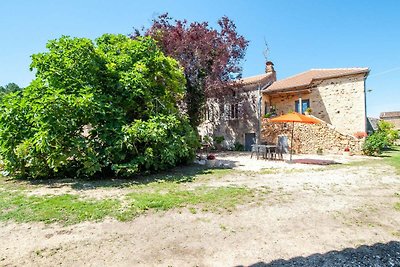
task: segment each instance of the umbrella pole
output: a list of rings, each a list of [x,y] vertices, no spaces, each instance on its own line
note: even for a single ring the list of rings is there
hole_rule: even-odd
[[[290,157],[290,163],[292,160],[292,156],[293,146],[293,142],[294,128],[294,122],[292,122],[292,127],[291,142]]]

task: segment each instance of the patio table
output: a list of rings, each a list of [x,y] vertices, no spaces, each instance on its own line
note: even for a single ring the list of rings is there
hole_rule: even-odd
[[[278,145],[262,145],[265,146],[265,158],[268,159],[272,159],[276,158],[277,146]]]
[[[263,157],[263,158],[267,159],[269,158],[271,159],[276,158],[277,146],[278,145],[260,145],[254,144],[253,146],[252,144],[252,149],[251,158],[252,158],[254,151],[256,154],[258,159],[260,152]]]

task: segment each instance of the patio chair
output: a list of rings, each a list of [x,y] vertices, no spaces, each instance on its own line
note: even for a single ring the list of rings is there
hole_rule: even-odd
[[[278,136],[277,150],[277,154],[278,158],[283,160],[283,154],[285,154],[289,153],[288,137],[283,135],[282,136]]]
[[[251,158],[253,157],[253,153],[256,153],[257,157],[258,160],[259,154],[259,148],[257,144],[253,144],[251,147]]]
[[[261,157],[265,159],[267,156],[267,148],[263,145],[259,146],[258,145],[258,149],[259,153],[263,156]]]

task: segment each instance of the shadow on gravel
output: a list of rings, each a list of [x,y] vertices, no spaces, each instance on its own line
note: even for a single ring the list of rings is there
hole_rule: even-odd
[[[57,179],[22,179],[16,180],[10,179],[10,181],[17,183],[27,183],[31,185],[38,185],[50,188],[60,188],[65,186],[69,186],[73,189],[78,190],[90,190],[100,188],[124,188],[136,185],[143,185],[155,182],[160,182],[160,181],[181,183],[192,182],[196,179],[197,176],[207,174],[212,174],[215,170],[222,169],[232,169],[228,167],[220,168],[208,168],[207,166],[195,164],[184,166],[180,166],[154,174],[140,175],[134,175],[130,177],[116,177],[110,178],[106,177],[90,179],[69,178]]]
[[[322,266],[331,267],[351,267],[355,266],[364,267],[381,267],[400,266],[400,242],[392,241],[384,244],[379,243],[369,246],[364,245],[357,248],[349,248],[339,251],[332,251],[322,254],[315,254],[305,257],[297,257],[287,260],[281,259],[275,260],[269,263],[260,262],[249,265],[249,267],[296,267],[317,267]],[[244,265],[239,265],[236,267],[240,267]]]

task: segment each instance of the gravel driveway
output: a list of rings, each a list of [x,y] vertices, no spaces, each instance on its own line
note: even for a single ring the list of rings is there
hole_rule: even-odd
[[[237,163],[235,172],[198,183],[213,186],[237,185],[268,190],[268,194],[263,201],[258,201],[241,206],[230,212],[203,212],[193,213],[184,208],[162,212],[150,212],[126,223],[108,219],[99,223],[87,222],[67,227],[55,224],[45,225],[40,223],[18,224],[10,222],[0,224],[0,266],[228,266],[400,266],[400,212],[394,208],[395,203],[400,202],[400,178],[392,167],[368,159],[363,163],[343,167],[298,165],[289,164],[276,168],[285,163],[250,160],[247,154],[237,155],[218,155],[219,159]],[[337,156],[336,161],[347,162],[366,159],[353,157],[347,158]],[[103,191],[93,188],[93,195],[101,195]],[[274,172],[264,170],[273,167]],[[118,195],[123,191],[111,191]]]

